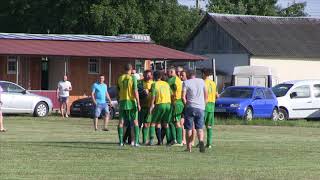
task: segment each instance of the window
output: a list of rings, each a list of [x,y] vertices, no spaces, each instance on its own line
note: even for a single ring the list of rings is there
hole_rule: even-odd
[[[100,59],[96,58],[89,58],[88,61],[88,73],[91,74],[99,74],[100,72]]]
[[[264,93],[263,93],[262,89],[257,89],[255,93],[255,96],[253,97],[262,97],[260,98],[265,99]]]
[[[266,89],[265,88],[264,93],[266,97],[266,99],[274,99],[273,93],[272,93],[270,89]]]
[[[8,87],[8,92],[11,93],[21,93],[25,91],[24,89],[14,84],[10,83]]]
[[[9,83],[4,82],[0,82],[0,85],[3,91],[4,92],[8,92]]]
[[[313,87],[314,96],[317,98],[320,98],[320,84],[315,84]]]
[[[15,56],[9,56],[7,59],[7,74],[16,74],[17,72],[17,57]]]
[[[137,73],[143,73],[144,69],[144,63],[146,63],[142,60],[135,60],[135,68]]]
[[[307,85],[302,85],[304,86],[300,86],[294,89],[293,90],[291,94],[291,98],[309,98],[310,96],[310,87]]]

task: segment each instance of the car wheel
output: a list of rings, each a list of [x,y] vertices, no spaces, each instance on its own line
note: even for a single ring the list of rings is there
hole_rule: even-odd
[[[48,105],[44,102],[39,102],[35,107],[34,112],[34,116],[39,117],[43,117],[47,116],[48,112],[49,112]]]
[[[248,107],[245,112],[244,119],[244,120],[249,121],[251,121],[253,118],[253,111],[251,107]]]
[[[282,108],[280,108],[278,115],[278,120],[280,121],[284,121],[288,119],[288,114],[286,110]]]
[[[277,108],[274,108],[272,112],[272,114],[271,118],[273,121],[277,121],[279,116],[279,113]]]

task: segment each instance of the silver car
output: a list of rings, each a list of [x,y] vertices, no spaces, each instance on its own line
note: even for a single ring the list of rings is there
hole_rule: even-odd
[[[45,97],[40,96],[29,92],[22,87],[14,83],[5,81],[0,81],[0,86],[2,87],[3,91],[1,95],[1,100],[3,103],[1,108],[3,113],[6,114],[32,114],[37,117],[42,117],[46,116],[51,112],[53,105],[51,100]]]

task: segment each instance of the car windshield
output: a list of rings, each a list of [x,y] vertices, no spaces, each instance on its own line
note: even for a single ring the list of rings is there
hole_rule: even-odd
[[[220,97],[227,98],[252,98],[253,93],[253,89],[251,88],[226,88],[224,92],[223,91],[221,95],[220,96]]]
[[[275,86],[272,88],[272,90],[274,93],[276,97],[280,97],[285,96],[290,89],[293,85],[294,84],[279,84]]]

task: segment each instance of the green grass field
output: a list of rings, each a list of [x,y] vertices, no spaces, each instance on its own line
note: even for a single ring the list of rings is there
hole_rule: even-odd
[[[219,125],[215,126],[214,133],[215,146],[204,154],[199,153],[195,148],[193,153],[183,152],[184,148],[174,147],[148,147],[132,148],[128,146],[120,149],[116,144],[117,140],[116,121],[111,121],[111,132],[94,132],[91,127],[91,120],[73,118],[65,120],[56,117],[42,118],[20,117],[5,117],[5,125],[9,132],[0,134],[0,179],[114,179],[320,179],[320,127],[320,122],[313,122],[299,121],[279,124],[258,120],[258,123],[250,122],[251,125],[220,125],[224,124],[236,124],[241,121],[217,121]],[[256,125],[260,123],[267,126]]]

